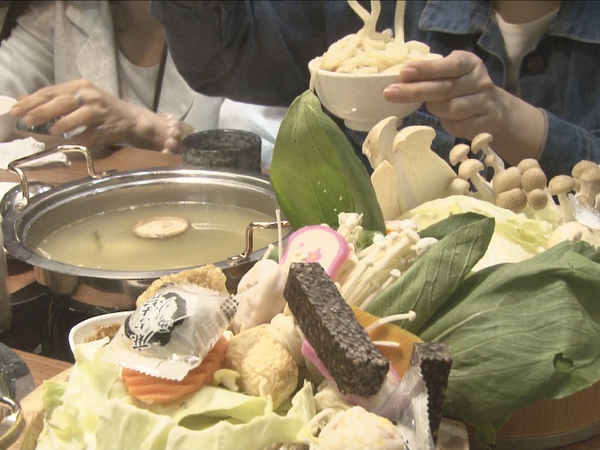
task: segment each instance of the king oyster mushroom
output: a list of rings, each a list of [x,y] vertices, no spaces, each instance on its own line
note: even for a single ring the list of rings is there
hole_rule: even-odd
[[[377,124],[369,133],[362,150],[369,158],[374,168],[371,180],[385,219],[395,219],[405,212],[425,202],[455,194],[464,192],[465,183],[455,181],[458,177],[446,162],[430,149],[435,135],[435,129],[425,126],[410,126],[396,132],[397,118],[388,118]],[[390,150],[389,146],[392,134],[394,134]]]
[[[368,159],[374,171],[385,159],[389,161],[392,157],[393,142],[398,130],[399,121],[397,117],[392,116],[382,120],[374,126],[368,134],[362,146],[362,152]]]

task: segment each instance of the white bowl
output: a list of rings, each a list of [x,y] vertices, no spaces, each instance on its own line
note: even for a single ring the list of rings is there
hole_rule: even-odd
[[[128,316],[132,314],[133,311],[120,311],[122,312],[108,313],[92,317],[79,323],[70,329],[68,338],[70,347],[73,354],[75,346],[76,345],[81,343],[93,341],[102,327],[118,324],[119,326],[123,324]]]
[[[319,69],[314,76],[314,87],[324,107],[336,116],[344,120],[346,126],[352,130],[361,131],[370,131],[372,127],[382,120],[395,115],[400,119],[409,115],[420,107],[421,102],[413,103],[394,103],[386,101],[382,93],[386,87],[399,79],[398,74],[350,74],[333,72]],[[315,72],[316,61],[312,60],[308,65],[312,76]]]
[[[4,142],[9,138],[12,133],[14,129],[16,120],[10,114],[10,110],[13,105],[18,101],[11,97],[0,95],[0,142]]]

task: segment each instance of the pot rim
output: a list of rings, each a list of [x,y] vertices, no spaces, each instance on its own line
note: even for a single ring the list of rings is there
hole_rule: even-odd
[[[123,181],[130,180],[141,184],[161,179],[173,183],[187,179],[202,178],[208,181],[216,181],[231,185],[241,185],[263,191],[275,197],[269,178],[266,174],[224,170],[212,170],[208,168],[178,167],[165,167],[117,172],[112,172],[101,178],[88,177],[59,185],[47,191],[32,197],[22,211],[12,208],[2,220],[2,227],[5,249],[14,257],[37,268],[79,277],[118,280],[145,280],[175,273],[198,266],[190,266],[170,269],[129,271],[88,268],[62,263],[48,258],[36,253],[22,239],[22,222],[35,212],[42,212],[46,203],[56,201],[60,203],[75,198],[74,193],[97,193],[119,188],[128,184]],[[266,252],[267,246],[253,251],[247,258],[236,262],[220,261],[209,263],[222,269],[232,268],[258,260]]]

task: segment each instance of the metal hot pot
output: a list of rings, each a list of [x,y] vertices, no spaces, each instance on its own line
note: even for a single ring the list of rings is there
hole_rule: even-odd
[[[78,219],[106,210],[143,204],[167,202],[207,202],[239,205],[272,216],[274,222],[252,222],[246,230],[246,248],[243,253],[212,264],[221,268],[227,277],[227,288],[234,292],[240,279],[264,253],[266,248],[252,250],[252,231],[257,228],[276,228],[275,213],[278,205],[268,177],[258,174],[240,173],[192,168],[165,168],[119,172],[96,173],[90,155],[83,146],[64,146],[11,162],[8,168],[20,176],[24,201],[6,213],[2,225],[5,249],[16,258],[33,266],[36,279],[52,297],[56,301],[90,314],[134,308],[136,299],[153,281],[162,276],[181,271],[185,268],[154,271],[121,271],[93,269],[60,263],[33,252],[38,243],[51,232]],[[19,166],[34,159],[58,151],[76,151],[85,154],[90,177],[64,184],[30,198],[27,179]]]

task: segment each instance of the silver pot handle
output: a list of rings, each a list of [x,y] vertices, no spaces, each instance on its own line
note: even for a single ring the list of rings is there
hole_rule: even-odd
[[[0,406],[2,419],[0,422],[0,448],[8,448],[19,436],[25,424],[23,418],[22,410],[20,405],[18,402],[7,397],[2,396],[0,399]]]
[[[30,195],[29,184],[26,176],[23,171],[19,166],[24,164],[44,157],[52,154],[59,153],[78,152],[83,154],[86,160],[88,173],[92,178],[102,178],[110,175],[113,171],[103,172],[99,174],[95,170],[92,157],[88,150],[85,146],[75,145],[64,145],[54,148],[41,151],[18,159],[10,162],[7,167],[8,170],[16,174],[20,180],[22,196],[22,202],[18,205],[20,209],[24,208],[28,203],[30,199]]]
[[[278,226],[278,222],[252,222],[247,226],[246,231],[246,248],[244,252],[238,255],[233,256],[228,258],[227,260],[230,265],[236,265],[243,262],[247,260],[251,254],[253,250],[253,234],[255,229],[267,229],[265,230],[276,229]],[[281,220],[281,226],[286,227],[290,226],[289,221],[285,220]]]

